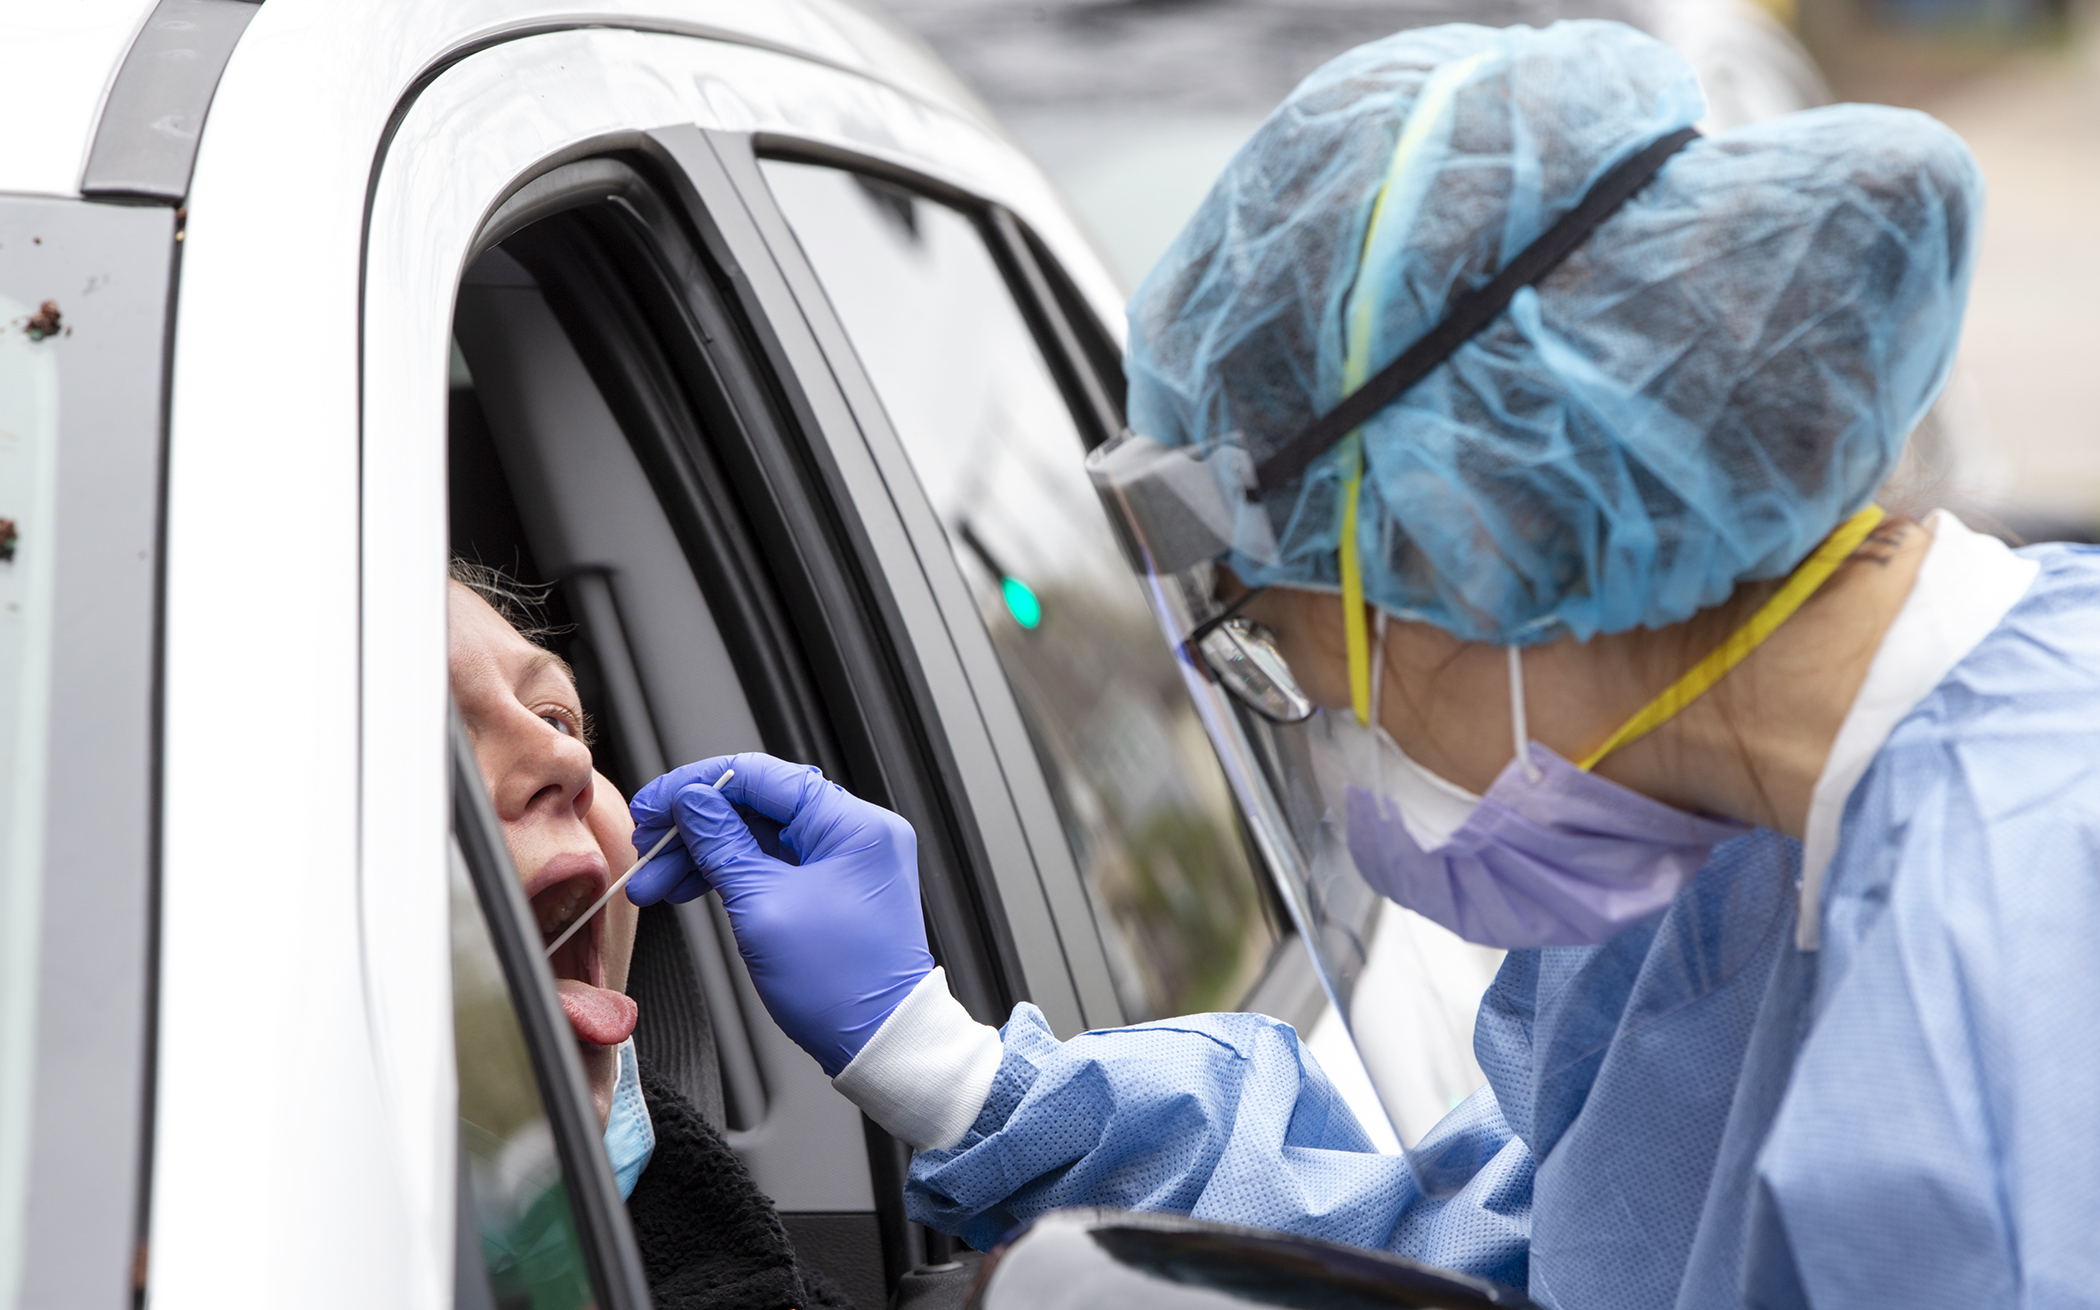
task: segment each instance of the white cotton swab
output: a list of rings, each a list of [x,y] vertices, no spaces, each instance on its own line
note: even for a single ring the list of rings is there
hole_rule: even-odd
[[[545,957],[549,958],[599,912],[645,866],[664,850],[677,835],[675,824],[649,851],[642,856],[608,888],[606,892],[560,934],[553,943],[545,948]],[[735,775],[735,769],[728,769],[710,786],[718,791]]]

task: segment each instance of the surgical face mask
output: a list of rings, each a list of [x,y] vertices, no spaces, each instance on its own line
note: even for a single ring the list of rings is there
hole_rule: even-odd
[[[1378,892],[1474,942],[1507,949],[1598,943],[1662,911],[1706,861],[1714,845],[1748,830],[1738,824],[1689,815],[1578,768],[1537,743],[1519,737],[1519,752],[1484,796],[1469,792],[1410,759],[1375,721],[1360,725],[1352,714],[1325,714],[1314,732],[1321,787],[1331,808],[1343,818],[1350,851],[1360,873]],[[1522,706],[1521,672],[1513,678],[1513,704]]]
[[[1714,846],[1750,830],[1736,821],[1691,815],[1597,776],[1591,769],[1603,756],[1659,726],[1741,661],[1822,584],[1882,517],[1872,506],[1834,533],[1740,630],[1576,765],[1528,738],[1520,651],[1508,650],[1515,755],[1484,796],[1476,796],[1408,759],[1378,723],[1377,698],[1382,685],[1384,618],[1380,615],[1367,714],[1321,714],[1316,758],[1329,806],[1344,818],[1350,851],[1361,874],[1381,893],[1476,943],[1513,949],[1599,943],[1663,910],[1706,862]]]
[[[1476,943],[1510,949],[1599,943],[1665,909],[1721,842],[1749,830],[1740,824],[1686,814],[1576,767],[1536,742],[1504,770],[1484,797],[1470,794],[1408,758],[1379,727],[1358,725],[1351,716],[1328,714],[1322,726],[1332,748],[1320,754],[1344,762],[1340,787],[1322,781],[1331,806],[1344,817],[1349,849],[1360,872],[1378,892]]]
[[[612,1103],[604,1136],[604,1145],[623,1201],[630,1197],[642,1173],[652,1158],[656,1138],[639,1083],[637,1057],[631,1036],[617,1048],[617,1074]]]

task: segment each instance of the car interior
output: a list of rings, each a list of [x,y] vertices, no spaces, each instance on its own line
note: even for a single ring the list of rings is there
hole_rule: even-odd
[[[979,1020],[998,1025],[1027,989],[979,834],[915,665],[899,654],[902,617],[840,506],[838,485],[767,332],[739,294],[738,274],[693,224],[686,180],[660,156],[638,151],[563,164],[520,190],[491,217],[457,294],[449,412],[451,551],[547,593],[545,643],[569,660],[597,732],[596,765],[625,795],[676,764],[752,748],[815,765],[851,791],[902,813],[918,831],[929,940],[956,996]],[[817,146],[744,138],[729,143],[754,162],[878,395],[991,635],[1098,931],[1119,1022],[1205,1009],[1254,1008],[1308,1024],[1321,995],[1267,878],[1245,842],[1224,779],[1079,461],[1121,426],[1117,347],[1033,236],[1008,213],[929,180]],[[901,1190],[910,1152],[854,1109],[769,1019],[749,981],[717,898],[643,910],[628,988],[638,1003],[637,1053],[717,1127],[776,1205],[799,1253],[865,1307],[882,1305],[910,1270],[958,1266],[956,1243],[905,1221]],[[498,1268],[499,1229],[521,1222],[542,1192],[516,1184],[529,1127],[553,1117],[559,1082],[538,1052],[539,1090],[520,1084],[533,1021],[502,1012],[501,979],[522,1015],[520,961],[539,938],[530,916],[463,871],[455,880],[455,999],[462,1109],[462,1253],[478,1229],[488,1262],[462,1259],[462,1304],[552,1303],[522,1264]],[[572,1224],[593,1239],[571,1167]],[[584,1252],[602,1282],[610,1255]]]

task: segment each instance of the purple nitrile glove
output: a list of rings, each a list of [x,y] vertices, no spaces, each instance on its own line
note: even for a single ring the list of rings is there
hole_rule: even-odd
[[[814,768],[751,752],[686,765],[640,788],[630,804],[637,850],[647,850],[674,822],[682,837],[628,883],[627,895],[636,905],[690,900],[712,889],[719,892],[754,985],[777,1025],[835,1078],[935,964],[927,947],[919,895],[915,832],[903,818],[849,794]],[[753,830],[779,824],[776,856]],[[736,773],[719,792],[711,785],[732,767]],[[750,825],[736,810],[739,804],[756,812]]]

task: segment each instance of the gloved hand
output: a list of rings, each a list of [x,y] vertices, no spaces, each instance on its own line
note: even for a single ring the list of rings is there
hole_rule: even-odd
[[[630,805],[637,851],[647,851],[674,822],[682,837],[627,884],[627,895],[636,905],[691,900],[712,888],[719,892],[759,996],[779,1027],[835,1078],[935,964],[927,947],[919,895],[915,832],[902,817],[850,795],[815,769],[755,752],[686,765],[640,788]],[[734,805],[753,809],[762,832],[777,822],[779,858],[768,852]],[[731,767],[736,774],[719,793],[710,785]]]

